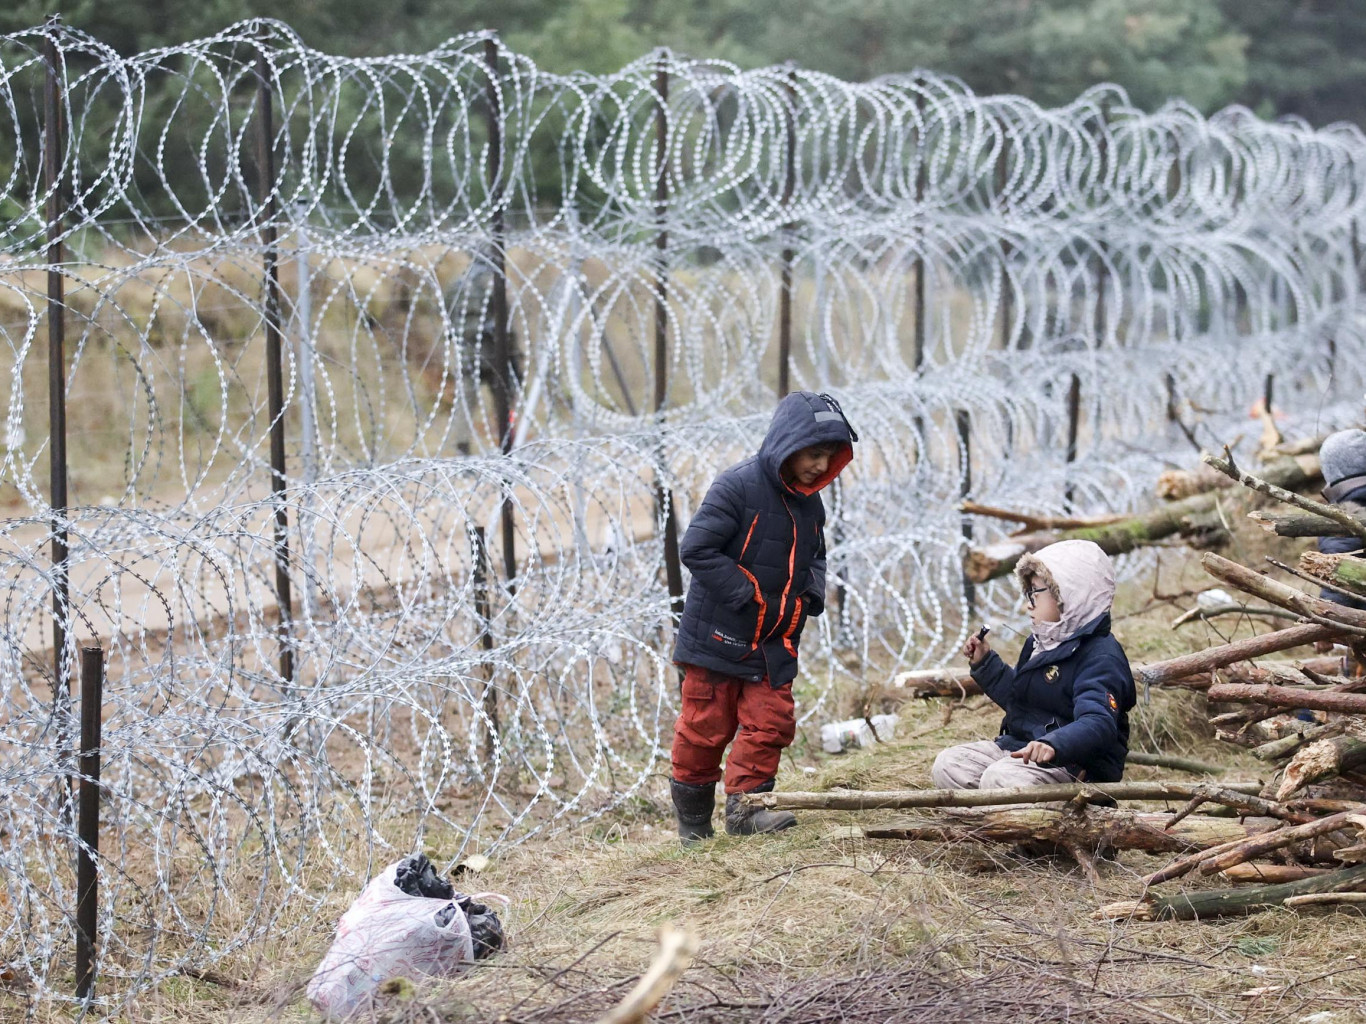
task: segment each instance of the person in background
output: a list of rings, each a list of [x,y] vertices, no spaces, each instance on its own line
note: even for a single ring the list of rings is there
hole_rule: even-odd
[[[1116,586],[1110,558],[1094,542],[1068,539],[1022,557],[1015,571],[1033,624],[1015,667],[1010,668],[979,634],[969,639],[963,649],[976,683],[1006,713],[997,738],[957,745],[941,751],[930,770],[935,787],[944,789],[1009,788],[1075,781],[1110,782],[1122,779],[1129,735],[1128,711],[1135,705],[1135,689],[1127,657],[1111,630],[1111,606]]]
[[[677,635],[673,660],[685,671],[672,748],[671,793],[684,846],[711,837],[716,784],[725,776],[725,829],[733,836],[779,831],[797,823],[794,814],[741,805],[741,794],[772,790],[782,751],[795,739],[795,717],[792,684],[798,670],[798,647],[806,620],[823,612],[826,584],[824,509],[820,493],[850,463],[857,436],[834,398],[823,394],[797,391],[781,399],[758,454],[718,473],[682,538],[679,556],[692,575]]]
[[[1351,428],[1335,432],[1325,439],[1320,449],[1320,461],[1326,486],[1322,492],[1324,500],[1332,504],[1353,507],[1360,511],[1366,511],[1366,429]],[[1356,537],[1320,537],[1317,544],[1319,551],[1336,554],[1361,554],[1363,542]],[[1355,599],[1336,590],[1323,588],[1320,595],[1326,600],[1360,610],[1366,610],[1366,599]],[[1366,665],[1361,658],[1348,654],[1344,659],[1344,674],[1358,676],[1366,674]],[[1315,646],[1324,654],[1333,649],[1332,642],[1321,642]]]

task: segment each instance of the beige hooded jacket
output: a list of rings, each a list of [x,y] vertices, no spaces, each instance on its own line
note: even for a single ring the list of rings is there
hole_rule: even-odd
[[[1027,588],[1031,577],[1037,576],[1058,601],[1061,611],[1060,622],[1034,624],[1034,656],[1055,648],[1100,616],[1110,611],[1115,591],[1115,579],[1112,561],[1096,543],[1085,540],[1069,540],[1056,543],[1021,558],[1014,572],[1023,590]]]

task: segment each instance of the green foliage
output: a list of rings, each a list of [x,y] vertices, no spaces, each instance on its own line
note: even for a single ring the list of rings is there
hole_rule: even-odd
[[[921,67],[960,76],[979,93],[1017,92],[1047,105],[1066,103],[1096,82],[1116,81],[1145,109],[1179,96],[1206,112],[1233,101],[1247,102],[1263,114],[1298,113],[1316,123],[1343,118],[1362,120],[1366,74],[1366,5],[1356,0],[967,0],[784,0],[783,4],[730,0],[404,0],[379,10],[358,0],[208,0],[194,5],[152,0],[138,4],[110,4],[87,0],[15,0],[0,11],[0,33],[38,26],[50,12],[126,54],[205,35],[249,17],[274,17],[290,23],[313,48],[349,55],[423,51],[461,33],[490,29],[552,71],[610,72],[659,46],[751,67],[787,61],[854,80]]]

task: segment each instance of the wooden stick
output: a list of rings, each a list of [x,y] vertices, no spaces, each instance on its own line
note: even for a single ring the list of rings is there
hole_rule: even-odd
[[[1041,516],[985,505],[970,501],[962,501],[958,507],[959,512],[1020,523],[1025,527],[1024,532],[1084,528],[1107,525],[1125,519],[1123,515],[1106,515],[1091,517],[1065,517]]]
[[[1202,461],[1249,488],[1310,513],[1333,521],[1348,530],[1348,535],[1360,537],[1366,542],[1366,526],[1349,513],[1336,506],[1306,498],[1282,487],[1243,471],[1234,464],[1231,454],[1226,446],[1224,460],[1209,454],[1203,456]]]
[[[1177,500],[1219,489],[1232,488],[1236,482],[1214,468],[1203,464],[1193,470],[1168,470],[1158,476],[1156,494],[1165,501]],[[1263,472],[1269,481],[1282,487],[1299,489],[1321,479],[1321,466],[1317,454],[1298,453],[1305,457],[1280,457],[1267,460]]]
[[[1366,714],[1366,694],[1340,692],[1333,690],[1316,690],[1268,685],[1227,683],[1214,685],[1208,691],[1208,699],[1217,702],[1256,703],[1285,708],[1320,710],[1350,714]]]
[[[1270,762],[1292,755],[1301,748],[1313,742],[1341,733],[1346,725],[1341,719],[1316,726],[1304,733],[1287,735],[1252,748],[1250,754],[1260,760]]]
[[[973,807],[1066,801],[1078,796],[1108,797],[1115,800],[1150,800],[1189,799],[1199,788],[1198,784],[1166,782],[1122,782],[1118,783],[1069,783],[995,789],[934,789],[889,791],[769,792],[744,794],[741,802],[749,806],[794,810],[860,810],[935,807]],[[1256,794],[1262,785],[1254,782],[1229,782],[1222,785],[1228,796]]]
[[[1283,901],[1283,905],[1290,908],[1340,904],[1357,904],[1366,903],[1366,892],[1339,892],[1315,893],[1288,897]]]
[[[1273,579],[1212,552],[1206,552],[1201,559],[1202,565],[1210,575],[1239,589],[1302,615],[1330,619],[1358,629],[1366,628],[1366,612],[1330,602]]]
[[[698,939],[690,929],[681,929],[669,923],[661,927],[659,951],[648,970],[623,1000],[598,1019],[596,1024],[643,1024],[689,965],[698,948]]]
[[[1175,629],[1194,621],[1207,621],[1213,618],[1234,614],[1251,618],[1275,619],[1297,621],[1297,615],[1281,608],[1258,608],[1235,602],[1205,608],[1195,607],[1172,621],[1171,628]]]
[[[1172,535],[1195,530],[1198,525],[1191,518],[1216,508],[1219,492],[1207,492],[1105,525],[1073,529],[1035,532],[1016,535],[1005,541],[983,547],[970,548],[964,557],[964,573],[970,581],[980,583],[1009,574],[1023,555],[1062,540],[1081,539],[1094,541],[1109,555],[1121,554]]]
[[[1366,883],[1366,864],[1340,869],[1312,877],[1290,882],[1256,887],[1196,892],[1111,904],[1096,912],[1093,917],[1104,920],[1130,919],[1143,920],[1166,919],[1187,920],[1249,914],[1283,904],[1288,898],[1315,893],[1336,891]]]
[[[1315,741],[1296,753],[1283,771],[1276,792],[1276,800],[1284,800],[1312,783],[1337,776],[1366,762],[1366,742],[1354,735],[1336,735]]]
[[[1268,533],[1291,538],[1353,536],[1354,532],[1335,521],[1320,516],[1299,512],[1289,513],[1267,510],[1256,510],[1248,514],[1248,518],[1259,525]],[[1356,518],[1366,529],[1366,518],[1358,511]],[[1345,506],[1345,511],[1352,512],[1352,506]]]
[[[1280,829],[1265,835],[1258,836],[1227,850],[1208,856],[1199,863],[1200,874],[1209,875],[1243,862],[1255,859],[1277,849],[1349,826],[1355,816],[1348,811],[1339,813],[1300,825]]]
[[[1322,640],[1336,639],[1343,635],[1343,631],[1318,624],[1303,624],[1249,638],[1164,661],[1141,666],[1134,669],[1135,682],[1147,686],[1165,684],[1171,680],[1207,672],[1256,657]]]
[[[1091,806],[1079,815],[1066,808],[1031,806],[1023,807],[998,807],[948,813],[930,820],[895,821],[862,828],[865,837],[945,843],[963,841],[1006,843],[1045,842],[1068,848],[1075,846],[1086,850],[1113,849],[1133,849],[1156,853],[1180,853],[1192,850],[1204,851],[1246,841],[1256,827],[1234,819],[1205,816],[1188,817],[1177,829],[1165,829],[1165,813],[1135,811]]]
[[[1243,863],[1230,867],[1222,872],[1222,876],[1235,883],[1252,883],[1273,884],[1294,881],[1305,878],[1315,877],[1330,872],[1331,868],[1300,865],[1283,865],[1259,863]]]
[[[1338,589],[1366,599],[1366,559],[1348,554],[1335,554],[1316,551],[1305,551],[1300,555],[1299,566],[1304,572],[1333,586]]]
[[[904,688],[915,697],[965,697],[982,693],[966,667],[947,667],[898,673],[890,685],[898,689]],[[1293,661],[1221,665],[1225,681],[1256,683],[1289,682],[1298,679],[1306,666],[1317,672],[1335,672],[1339,660],[1332,657],[1314,657]],[[1165,675],[1149,684],[1204,691],[1215,682],[1209,670],[1174,678],[1165,678],[1167,661],[1150,665],[1141,664],[1130,666],[1136,684],[1143,682],[1143,674],[1155,669]]]
[[[1222,767],[1192,759],[1166,754],[1129,751],[1125,763],[1138,765],[1164,768],[1202,775],[1216,775],[1224,772]]]

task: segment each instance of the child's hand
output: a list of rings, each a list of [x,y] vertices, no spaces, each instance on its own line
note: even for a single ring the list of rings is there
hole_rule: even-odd
[[[962,653],[968,660],[971,666],[975,667],[990,654],[992,650],[988,641],[983,637],[975,635],[969,637],[962,649]]]
[[[1011,758],[1021,759],[1027,764],[1032,761],[1040,764],[1044,764],[1052,761],[1056,755],[1055,749],[1042,741],[1035,740],[1028,743],[1024,748],[1010,753]]]

